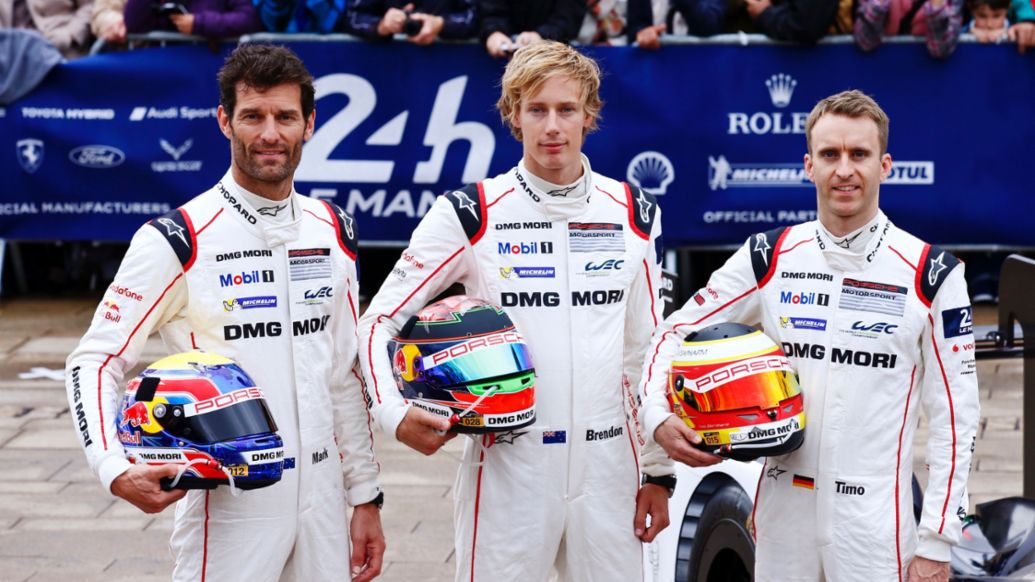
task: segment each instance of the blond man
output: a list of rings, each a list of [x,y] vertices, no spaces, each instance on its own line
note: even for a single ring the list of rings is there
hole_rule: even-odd
[[[700,438],[669,411],[665,401],[666,370],[682,336],[701,327],[728,320],[758,326],[780,343],[800,376],[807,423],[803,446],[790,454],[767,459],[760,478],[753,516],[757,546],[754,580],[781,582],[890,582],[948,582],[950,546],[960,541],[961,526],[956,514],[965,487],[979,411],[970,304],[961,262],[944,250],[921,241],[892,224],[879,208],[879,186],[893,168],[887,149],[889,120],[876,101],[858,91],[846,91],[819,101],[806,121],[805,171],[816,187],[818,220],[754,235],[709,280],[708,287],[659,326],[646,356],[644,429],[677,460],[694,466],[708,460],[689,444]],[[930,424],[926,460],[930,466],[920,526],[914,521],[911,488],[913,440],[921,407]]]
[[[563,581],[628,582],[642,579],[641,540],[649,541],[668,523],[667,501],[672,469],[657,446],[641,457],[633,388],[638,384],[646,342],[661,316],[659,250],[661,219],[655,200],[645,192],[593,172],[581,149],[587,134],[594,129],[601,110],[599,70],[595,62],[562,43],[541,42],[519,50],[505,70],[498,106],[503,120],[523,146],[523,158],[508,172],[442,196],[414,231],[410,245],[360,321],[361,353],[375,418],[384,431],[424,454],[433,454],[451,435],[448,421],[406,405],[395,386],[385,345],[410,317],[453,283],[461,283],[468,294],[502,305],[530,345],[536,371],[536,422],[527,429],[468,442],[454,491],[457,581],[546,581],[555,569]],[[641,472],[656,482],[641,487]]]

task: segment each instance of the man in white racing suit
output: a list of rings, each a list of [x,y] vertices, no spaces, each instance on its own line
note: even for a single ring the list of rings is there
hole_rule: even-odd
[[[407,320],[453,283],[462,283],[466,293],[502,305],[530,346],[536,373],[536,421],[530,428],[468,440],[454,490],[457,581],[546,581],[555,569],[564,580],[630,582],[642,578],[641,539],[650,540],[667,524],[667,488],[650,482],[641,489],[641,474],[671,479],[672,467],[658,446],[641,458],[633,394],[649,337],[661,317],[659,252],[661,221],[656,202],[648,193],[594,173],[580,148],[600,109],[598,68],[592,60],[561,43],[542,42],[518,50],[503,76],[500,114],[523,144],[524,158],[509,172],[440,197],[417,227],[406,250],[360,320],[360,353],[375,418],[382,429],[415,449],[431,455],[450,437],[448,420],[407,404],[396,387],[386,346]],[[645,527],[645,514],[651,514],[651,528]]]
[[[381,498],[369,420],[357,365],[350,373],[357,352],[357,234],[353,218],[336,206],[299,195],[293,188],[293,172],[300,160],[302,143],[312,135],[315,117],[312,77],[291,50],[267,45],[242,45],[229,56],[220,74],[219,124],[231,143],[232,167],[216,186],[177,209],[144,225],[134,236],[120,268],[79,347],[67,358],[68,395],[88,461],[106,489],[151,514],[179,499],[171,545],[175,559],[174,580],[348,580],[370,580],[379,573],[384,546],[378,506]],[[284,443],[285,470],[279,483],[232,497],[227,489],[161,492],[158,479],[176,475],[176,465],[130,465],[116,431],[116,399],[126,374],[136,365],[150,333],[158,330],[170,354],[200,348],[236,360],[262,389]],[[349,525],[345,503],[356,508]]]
[[[971,308],[961,263],[948,252],[923,242],[893,225],[878,207],[879,185],[893,167],[887,151],[888,118],[875,101],[858,91],[848,91],[820,101],[807,120],[806,172],[817,188],[818,220],[754,235],[710,278],[709,283],[658,328],[648,351],[642,387],[645,391],[644,429],[677,460],[692,464],[698,453],[687,444],[697,436],[671,412],[664,397],[668,366],[683,336],[699,327],[728,320],[759,326],[782,345],[798,373],[805,402],[806,430],[803,446],[795,452],[766,460],[755,500],[754,524],[757,543],[756,581],[948,581],[950,546],[960,541],[961,525],[956,513],[966,484],[979,410]],[[930,425],[926,460],[930,467],[919,529],[914,521],[911,496],[912,445],[921,407]]]

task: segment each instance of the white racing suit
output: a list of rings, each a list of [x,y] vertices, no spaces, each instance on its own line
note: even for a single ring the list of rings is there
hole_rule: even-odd
[[[652,196],[592,172],[583,203],[558,207],[549,196],[532,188],[518,169],[440,197],[415,230],[408,247],[360,320],[361,358],[375,418],[385,433],[393,436],[408,408],[394,381],[386,344],[410,318],[455,281],[464,285],[467,294],[501,305],[526,339],[536,371],[536,422],[528,428],[480,439],[485,449],[468,439],[454,494],[457,581],[546,581],[553,567],[567,581],[628,582],[642,579],[641,542],[634,536],[633,523],[640,473],[669,474],[673,470],[656,444],[651,461],[640,459],[633,397],[649,335],[662,316],[662,302],[658,299],[660,214]]]
[[[684,335],[702,326],[727,321],[758,325],[781,345],[797,371],[804,399],[806,422],[804,445],[794,453],[766,459],[755,500],[756,580],[786,582],[827,580],[834,582],[903,580],[913,555],[948,562],[950,546],[960,540],[961,525],[956,513],[967,479],[979,415],[976,368],[970,306],[962,265],[955,257],[896,228],[880,212],[869,245],[851,263],[835,268],[816,221],[754,235],[711,277],[709,283],[657,329],[647,356],[643,387],[647,393],[643,421],[648,436],[672,413],[665,399],[668,366]],[[921,406],[930,425],[926,459],[930,467],[918,537],[912,506],[912,444]]]
[[[218,185],[173,211],[144,225],[135,235],[120,268],[79,347],[67,358],[67,395],[90,466],[106,488],[130,466],[116,432],[117,395],[128,371],[136,365],[149,334],[158,330],[170,354],[199,348],[236,360],[262,390],[284,443],[286,468],[279,483],[232,497],[225,486],[212,491],[194,490],[178,503],[171,545],[176,560],[174,580],[348,580],[350,549],[345,505],[370,502],[379,492],[370,429],[358,369],[350,371],[357,349],[356,329],[357,311],[356,231],[353,219],[336,206],[292,193],[298,215],[290,224],[275,226],[266,222],[244,201],[229,172]],[[263,308],[240,308],[258,303],[234,300],[275,297],[259,303]]]

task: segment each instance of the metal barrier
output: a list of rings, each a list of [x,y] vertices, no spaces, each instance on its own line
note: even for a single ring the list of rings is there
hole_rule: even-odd
[[[322,34],[314,33],[287,33],[261,32],[244,35],[239,38],[213,39],[167,31],[155,31],[141,34],[128,34],[126,44],[109,43],[103,39],[97,39],[91,48],[90,56],[116,49],[147,44],[157,44],[161,46],[172,43],[235,42],[241,43],[258,42],[278,43],[295,42],[365,42],[362,38],[343,33]],[[661,43],[665,46],[690,45],[739,45],[743,46],[756,45],[795,45],[795,43],[774,40],[762,34],[752,34],[737,32],[706,37],[663,35]],[[902,35],[885,37],[882,42],[886,44],[921,44],[925,42],[924,37]],[[819,40],[817,44],[826,45],[854,44],[853,35],[832,35]],[[976,37],[968,33],[960,35],[959,44],[977,43]],[[450,40],[444,41],[436,40],[435,43],[464,44],[477,44],[476,39],[462,41]],[[404,42],[407,37],[403,35],[396,35],[395,40]]]
[[[1023,371],[1023,425],[1022,450],[1025,454],[1021,459],[1026,459],[1023,463],[1023,496],[1035,500],[1035,342],[1026,342],[1024,338],[1035,337],[1035,269],[1035,260],[1017,255],[1012,255],[1007,258],[1002,267],[1000,279],[999,327],[996,342],[1001,348],[1021,352],[1024,358]],[[1017,336],[1018,323],[1022,334]]]

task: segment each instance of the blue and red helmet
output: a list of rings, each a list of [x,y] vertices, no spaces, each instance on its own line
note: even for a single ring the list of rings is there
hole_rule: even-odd
[[[284,447],[261,390],[236,362],[221,356],[201,351],[192,351],[169,356],[150,365],[127,385],[117,414],[117,435],[132,463],[187,465],[175,487],[183,489],[210,489],[232,482],[237,489],[254,489],[271,485],[280,480],[284,467]]]
[[[535,421],[535,373],[529,348],[503,309],[482,299],[457,294],[427,306],[405,324],[397,337],[388,343],[388,351],[397,385],[410,404],[451,420],[457,432],[472,433],[504,432],[530,425]]]

